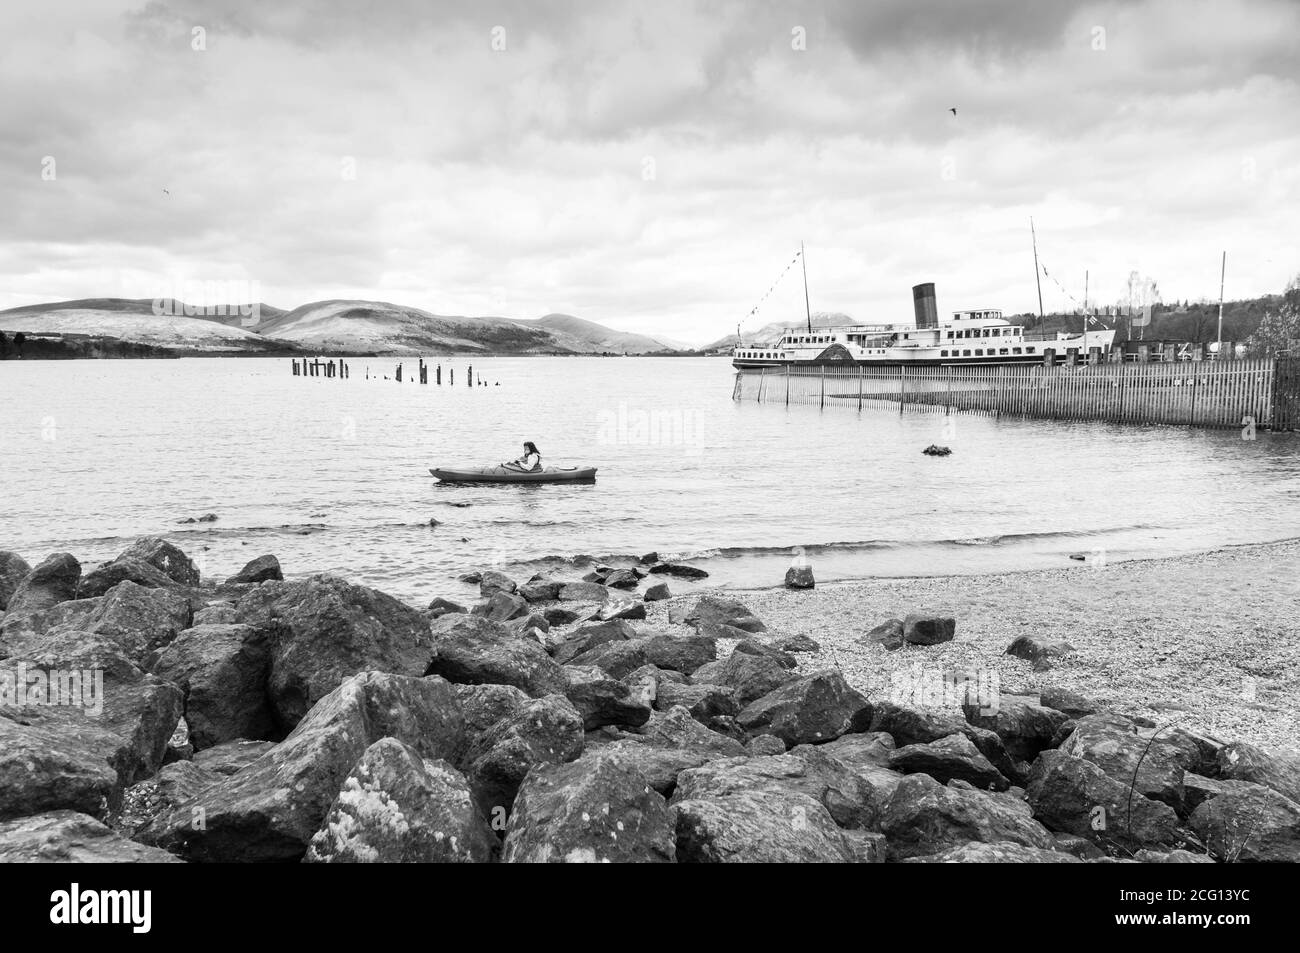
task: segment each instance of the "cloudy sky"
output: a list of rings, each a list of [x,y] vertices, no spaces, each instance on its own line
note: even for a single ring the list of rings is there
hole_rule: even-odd
[[[696,343],[799,313],[803,289],[788,277],[755,316],[749,311],[805,241],[813,307],[873,321],[911,318],[910,285],[935,280],[942,310],[970,307],[1037,310],[1028,219],[1036,222],[1048,310],[1081,300],[1086,269],[1093,299],[1120,299],[1132,270],[1155,278],[1165,298],[1217,298],[1220,251],[1228,250],[1228,298],[1280,291],[1300,268],[1300,5],[1292,0],[1141,0],[1134,2],[835,0],[800,2],[472,2],[300,0],[211,2],[58,1],[0,6],[0,222],[0,307],[87,296],[146,297],[187,280],[255,282],[264,301],[284,308],[336,296],[396,301],[441,313],[534,317],[554,310]]]

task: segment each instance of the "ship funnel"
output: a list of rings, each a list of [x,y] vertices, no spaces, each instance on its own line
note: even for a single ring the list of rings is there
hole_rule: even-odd
[[[917,328],[934,328],[938,326],[936,300],[934,283],[929,282],[913,286],[912,290],[914,301],[915,323]]]

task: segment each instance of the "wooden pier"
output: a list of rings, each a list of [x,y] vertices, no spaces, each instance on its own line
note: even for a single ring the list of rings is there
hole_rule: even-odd
[[[912,408],[1066,420],[1100,420],[1138,424],[1166,424],[1198,427],[1294,430],[1300,425],[1300,359],[1257,358],[1219,362],[1189,361],[1150,363],[1025,364],[976,367],[901,367],[829,364],[748,369],[737,371],[732,399],[772,403],[902,410]]]

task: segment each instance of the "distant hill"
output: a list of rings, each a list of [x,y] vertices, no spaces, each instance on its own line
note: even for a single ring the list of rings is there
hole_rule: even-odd
[[[755,330],[742,329],[742,338],[745,344],[759,344],[774,343],[788,329],[799,327],[806,327],[809,322],[805,319],[769,323]],[[849,324],[853,323],[851,316],[840,312],[814,312],[811,317],[812,327],[825,327]],[[701,347],[703,351],[729,350],[737,345],[737,336],[733,333]]]
[[[173,353],[195,354],[228,353],[265,353],[282,349],[282,345],[250,329],[237,326],[242,317],[236,307],[227,310],[233,311],[233,326],[219,320],[185,316],[183,303],[174,314],[155,314],[153,300],[106,298],[47,303],[0,311],[0,330],[10,335],[22,331],[25,335],[60,336],[82,340],[89,338],[104,343],[120,342]]]
[[[671,343],[644,335],[620,331],[571,315],[551,314],[535,319],[438,315],[418,308],[385,302],[357,300],[324,300],[287,310],[264,304],[239,306],[191,307],[173,300],[103,298],[38,304],[0,311],[0,331],[42,335],[49,345],[44,353],[59,352],[51,345],[58,337],[68,338],[62,354],[137,355],[158,349],[165,354],[246,353],[381,354],[479,353],[498,354],[625,354],[670,353],[680,348]]]

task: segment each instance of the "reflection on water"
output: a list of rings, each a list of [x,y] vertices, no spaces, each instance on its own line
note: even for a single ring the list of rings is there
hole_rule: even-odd
[[[1239,433],[1081,423],[733,403],[731,367],[723,359],[477,358],[471,361],[482,378],[501,387],[427,386],[392,381],[393,359],[356,359],[349,380],[292,377],[287,359],[0,363],[0,467],[3,477],[0,544],[33,560],[63,548],[90,562],[112,557],[136,534],[167,533],[215,575],[226,575],[260,552],[279,554],[287,572],[337,571],[414,600],[456,591],[455,574],[477,565],[542,566],[578,555],[659,553],[700,556],[717,583],[759,585],[779,582],[793,546],[807,546],[819,578],[996,571],[1067,563],[1068,554],[1093,552],[1112,560],[1300,536],[1300,440],[1289,434],[1242,440]],[[493,463],[519,456],[523,440],[536,441],[546,463],[598,465],[598,480],[589,486],[445,486],[431,479],[430,466]],[[953,455],[935,459],[919,452],[931,442],[951,446]],[[216,523],[176,522],[215,513]],[[463,372],[467,359],[441,362]]]

